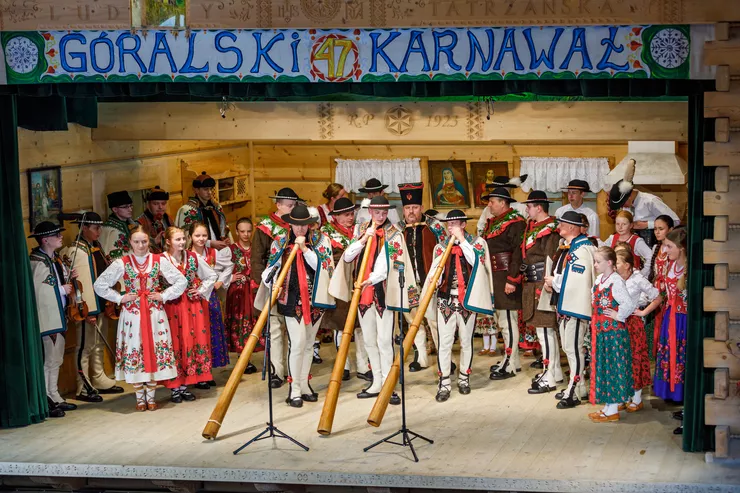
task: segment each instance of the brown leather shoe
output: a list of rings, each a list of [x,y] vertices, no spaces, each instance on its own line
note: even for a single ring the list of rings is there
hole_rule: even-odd
[[[478,353],[479,356],[484,356],[488,354],[489,350],[485,349],[481,349]]]
[[[150,411],[156,411],[158,408],[158,406],[156,402],[151,402],[147,403],[147,409]]]
[[[628,403],[627,403],[622,403],[618,405],[618,411],[624,411],[627,409],[628,405]],[[631,402],[629,403],[630,404],[631,404]]]
[[[628,403],[630,404],[626,407],[626,412],[631,413],[633,413],[642,410],[644,407],[644,401],[642,401],[638,404],[634,404],[633,402]]]
[[[603,412],[599,412],[597,416],[593,417],[591,417],[592,422],[599,423],[615,421],[619,421],[620,418],[618,413],[611,415],[606,416]]]

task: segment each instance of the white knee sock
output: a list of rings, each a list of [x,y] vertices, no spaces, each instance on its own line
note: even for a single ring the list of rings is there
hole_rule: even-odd
[[[610,404],[607,404],[605,408],[604,414],[608,416],[610,416],[618,413],[618,404],[614,403]]]
[[[638,389],[640,390],[636,390],[633,396],[632,401],[635,405],[639,405],[642,401],[641,395],[642,393],[642,389]]]
[[[147,382],[145,385],[145,389],[146,401],[149,405],[149,403],[154,403],[155,401],[155,394],[157,383],[155,382]]]
[[[137,402],[146,402],[146,395],[144,387],[144,384],[134,384],[133,387],[135,391]]]
[[[483,337],[484,346],[484,350],[489,350],[491,346],[491,336],[487,334],[484,334]]]

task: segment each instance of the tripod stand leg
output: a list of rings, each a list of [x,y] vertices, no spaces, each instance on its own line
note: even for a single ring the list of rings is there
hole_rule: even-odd
[[[300,447],[306,451],[309,451],[309,447],[306,446],[284,433],[276,427],[273,427],[274,432],[273,434],[278,437],[287,439],[296,445]]]
[[[404,441],[404,445],[408,445],[412,453],[415,462],[419,462],[419,460],[414,447],[412,443],[412,438],[409,438],[408,434],[409,432],[404,431],[403,433]]]
[[[269,426],[259,434],[244,444],[233,452],[234,455],[237,455],[238,453],[249,445],[253,443],[266,437],[263,436],[272,430],[270,428]]]
[[[416,438],[419,438],[431,444],[435,443],[434,442],[434,441],[416,433],[412,431],[409,430],[406,432],[412,435]]]
[[[403,432],[404,431],[400,430],[391,435],[384,438],[378,441],[363,449],[364,453],[371,449],[381,444],[390,440]]]

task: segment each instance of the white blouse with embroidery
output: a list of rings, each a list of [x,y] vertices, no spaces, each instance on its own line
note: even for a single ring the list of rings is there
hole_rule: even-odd
[[[123,295],[111,288],[123,278],[125,270],[123,259],[116,259],[98,278],[94,284],[94,290],[97,295],[107,300],[120,304]],[[170,287],[161,292],[163,302],[176,299],[183,294],[187,287],[187,280],[183,274],[164,257],[160,257],[159,264],[160,273],[170,285]],[[146,263],[145,273],[151,272],[153,261],[153,254],[148,254],[144,256],[133,256],[139,265]]]

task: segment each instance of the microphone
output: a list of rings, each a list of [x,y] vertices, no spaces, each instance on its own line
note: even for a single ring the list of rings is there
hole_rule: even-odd
[[[274,277],[278,270],[277,266],[274,266],[271,271],[267,277],[265,281],[266,286],[267,285],[271,284]]]

